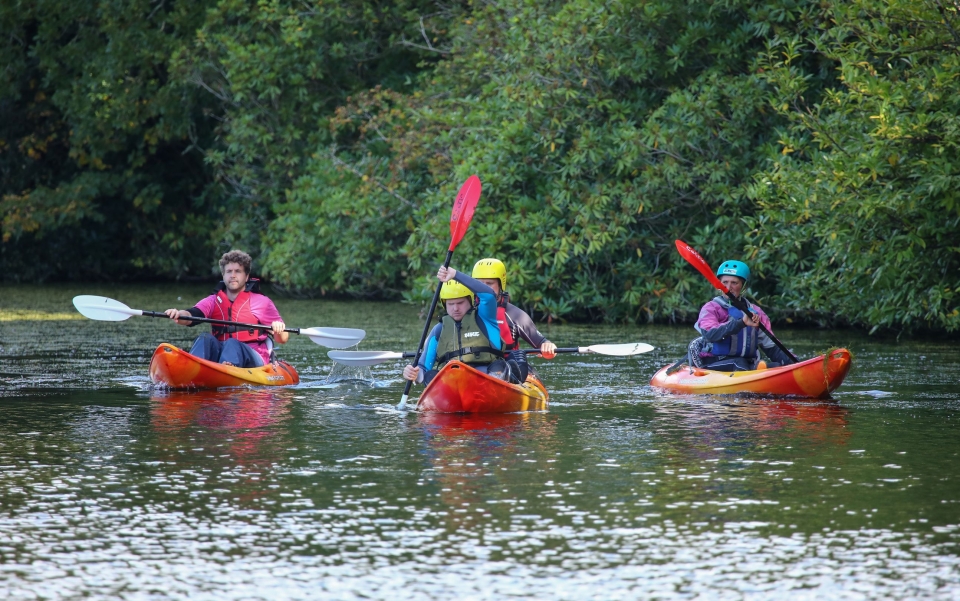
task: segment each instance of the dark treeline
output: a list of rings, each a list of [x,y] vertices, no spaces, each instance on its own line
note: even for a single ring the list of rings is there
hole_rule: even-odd
[[[749,289],[776,319],[894,331],[960,329],[960,17],[957,4],[934,0],[688,0],[604,1],[260,0],[31,0],[0,3],[0,216],[0,272],[4,281],[209,277],[218,254],[231,246],[250,250],[260,273],[291,293],[422,299],[432,291],[431,275],[447,245],[450,208],[458,185],[474,172],[484,181],[483,199],[453,264],[467,269],[481,256],[500,256],[508,265],[512,296],[539,318],[615,321],[690,320],[710,293],[707,283],[674,252],[673,239],[684,238],[715,265],[728,257],[747,260],[756,274]]]

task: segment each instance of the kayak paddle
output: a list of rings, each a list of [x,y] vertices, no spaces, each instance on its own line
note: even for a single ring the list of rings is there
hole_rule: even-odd
[[[706,261],[699,253],[686,243],[678,239],[675,242],[677,249],[681,256],[697,269],[714,287],[724,293],[728,298],[733,306],[747,315],[753,317],[746,301],[732,294],[729,290],[719,279]],[[800,360],[777,339],[767,327],[760,323],[759,327],[773,342],[795,362]]]
[[[449,267],[454,250],[462,239],[468,229],[481,194],[481,183],[478,175],[472,175],[463,183],[458,192],[452,211],[450,222],[451,241],[442,267]],[[442,285],[438,285],[432,300],[418,347],[411,365],[416,367],[422,354],[425,342],[432,325],[432,318],[438,302]],[[403,394],[397,408],[402,411],[406,405],[412,383],[409,379],[405,385]]]
[[[654,346],[644,343],[635,342],[633,343],[609,344],[600,344],[584,347],[562,348],[557,348],[555,353],[569,353],[596,354],[608,356],[632,356],[649,352],[654,350]],[[539,354],[539,349],[532,349],[527,351],[528,354]]]
[[[374,351],[328,351],[327,356],[333,360],[344,365],[360,367],[365,366],[370,366],[399,359],[414,357],[416,353],[408,352]],[[622,344],[600,344],[584,347],[560,348],[556,349],[555,353],[573,353],[596,354],[608,356],[632,356],[652,351],[654,347],[645,343],[624,343]],[[528,349],[527,354],[539,354],[539,349]]]
[[[415,352],[366,351],[365,351],[328,351],[327,355],[331,359],[344,365],[355,367],[362,367],[376,365],[386,362],[406,358],[411,358],[416,356]]]
[[[77,310],[87,318],[100,321],[123,321],[132,316],[143,316],[170,319],[166,313],[133,309],[116,300],[104,297],[91,295],[74,296],[73,302]],[[303,335],[311,339],[316,344],[331,348],[344,348],[356,345],[365,337],[365,331],[361,329],[317,327],[318,328],[285,328],[286,332]],[[233,325],[244,329],[273,330],[269,325],[259,324],[251,324],[191,316],[185,316],[178,319],[221,325]]]

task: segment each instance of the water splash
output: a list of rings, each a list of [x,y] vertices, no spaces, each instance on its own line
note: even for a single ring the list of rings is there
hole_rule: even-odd
[[[358,381],[372,385],[374,384],[374,379],[371,371],[369,367],[360,367],[344,365],[334,362],[328,375],[324,381],[324,384],[333,384],[345,382],[356,382]]]

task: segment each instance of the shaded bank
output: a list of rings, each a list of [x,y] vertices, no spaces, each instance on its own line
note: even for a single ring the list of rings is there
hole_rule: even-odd
[[[538,314],[553,318],[619,323],[688,320],[708,292],[672,251],[673,238],[684,238],[715,262],[736,256],[752,263],[758,300],[796,323],[849,324],[893,332],[927,329],[949,333],[959,328],[960,208],[956,195],[957,12],[936,2],[822,2],[787,0],[711,2],[508,2],[447,5],[411,0],[384,5],[364,0],[306,5],[278,0],[247,6],[229,0],[153,3],[143,0],[105,0],[89,7],[47,0],[0,7],[0,26],[13,33],[0,43],[0,108],[9,118],[0,123],[0,277],[7,281],[202,275],[220,252],[234,245],[248,249],[271,280],[297,293],[421,299],[432,289],[429,266],[441,256],[445,213],[460,181],[477,172],[486,186],[476,222],[459,254],[465,267],[483,256],[500,255],[511,268],[514,298]]]

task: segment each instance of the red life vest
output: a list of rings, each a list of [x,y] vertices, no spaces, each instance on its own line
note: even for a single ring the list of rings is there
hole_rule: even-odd
[[[250,309],[250,298],[252,293],[246,289],[239,293],[234,301],[230,301],[225,290],[218,290],[216,296],[216,303],[211,317],[215,319],[248,323],[260,323],[258,319]],[[241,330],[236,326],[212,325],[212,333],[216,339],[222,342],[230,338],[234,338],[245,343],[265,341],[268,337],[265,331],[253,329],[245,329]]]
[[[519,342],[514,336],[512,327],[506,312],[506,306],[509,302],[509,293],[503,292],[498,296],[497,303],[497,321],[499,328],[503,350],[508,351],[519,349]],[[479,306],[479,297],[475,295],[473,305],[475,308]]]
[[[498,299],[497,316],[497,322],[499,326],[501,339],[503,344],[504,351],[515,350],[519,348],[519,341],[514,338],[513,329],[510,324],[506,312],[506,306],[509,301],[509,295],[504,291]]]

